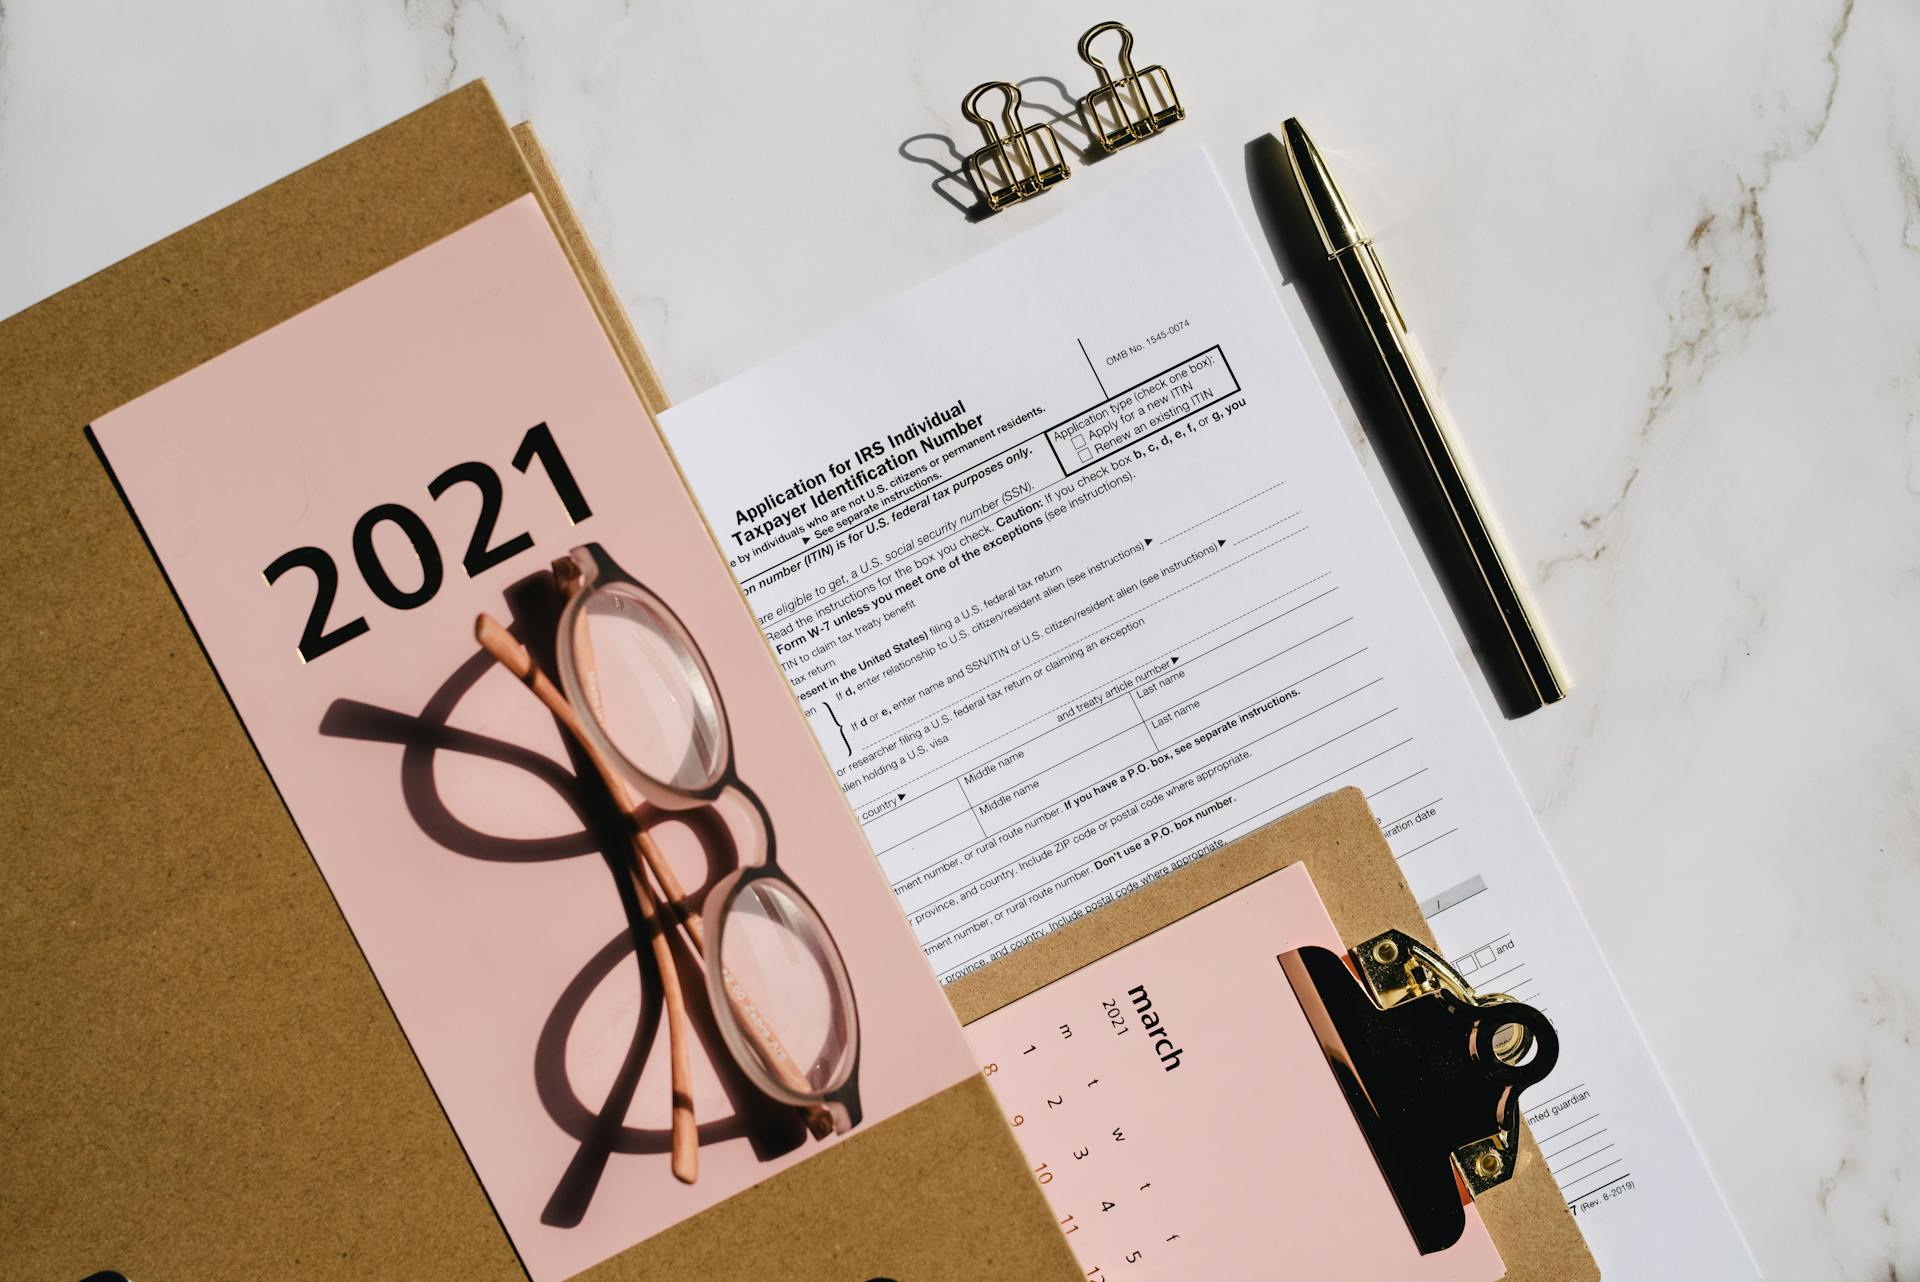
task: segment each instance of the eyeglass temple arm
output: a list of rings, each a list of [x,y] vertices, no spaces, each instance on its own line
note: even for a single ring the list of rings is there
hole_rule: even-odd
[[[484,613],[476,620],[476,638],[485,650],[531,689],[586,753],[618,806],[630,817],[638,818],[641,807],[635,804],[622,780],[588,739],[572,705],[533,660],[526,648],[494,619]],[[705,932],[699,916],[692,912],[681,883],[645,828],[637,826],[632,840],[641,863],[651,872],[697,957],[706,964]],[[811,1093],[811,1087],[792,1065],[792,1058],[769,1028],[763,1031],[764,1018],[751,1018],[729,974],[723,971],[725,992],[739,1024],[766,1051],[762,1058],[788,1089],[800,1094]],[[834,1131],[832,1117],[822,1105],[803,1106],[808,1130],[818,1139]],[[637,864],[630,869],[645,920],[652,897]],[[679,997],[678,977],[668,948],[663,968],[663,988]],[[679,1151],[681,1079],[676,1075],[672,1087],[675,1097],[675,1152]],[[580,657],[591,674],[591,651]],[[691,1097],[689,1093],[687,1114],[691,1131]],[[669,1001],[669,1033],[674,1032]],[[664,978],[670,971],[673,977],[669,984]],[[655,947],[656,961],[662,949]]]
[[[659,907],[639,870],[630,866],[629,877],[660,979],[668,1019],[671,1098],[671,1170],[682,1183],[693,1184],[698,1178],[698,1137],[693,1105],[688,1047],[691,1039],[684,996]],[[483,614],[476,620],[476,637],[484,649],[532,690],[582,745],[624,811],[628,810],[623,791],[599,755],[581,733],[572,709],[533,660],[528,651],[492,617]]]

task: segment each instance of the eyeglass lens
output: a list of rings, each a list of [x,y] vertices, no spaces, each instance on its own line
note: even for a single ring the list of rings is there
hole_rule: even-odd
[[[824,1095],[844,1084],[852,1068],[854,1027],[847,983],[839,954],[819,917],[778,878],[764,877],[748,881],[730,898],[722,931],[722,957],[728,984],[739,1001],[741,1017],[774,1036],[751,1044],[764,1066],[778,1079],[778,1066],[769,1063],[769,1045],[783,1047],[791,1065],[811,1090]]]
[[[698,789],[714,783],[725,766],[726,748],[716,697],[697,662],[685,650],[677,629],[636,594],[603,590],[593,592],[586,602],[576,638],[576,659],[590,690],[597,688],[595,715],[613,746],[644,774],[680,789]]]

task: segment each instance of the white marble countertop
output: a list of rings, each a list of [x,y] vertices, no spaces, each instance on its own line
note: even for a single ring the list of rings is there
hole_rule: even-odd
[[[1901,951],[1920,919],[1920,255],[1920,8],[1894,0],[1359,6],[1303,2],[1180,6],[1142,1],[1124,12],[1145,62],[1169,67],[1191,119],[1153,149],[1208,143],[1252,224],[1240,166],[1243,143],[1300,114],[1353,188],[1577,685],[1567,703],[1497,729],[1768,1277],[1796,1281],[1920,1278],[1920,969]],[[980,79],[1026,79],[1029,101],[1060,109],[1088,81],[1073,44],[1096,15],[1018,3],[768,6],[762,11],[470,0],[112,6],[68,0],[6,0],[0,11],[0,308],[7,315],[467,80],[485,75],[509,117],[534,119],[672,395],[683,398],[1129,174],[1150,154],[1088,168],[1030,209],[970,223],[934,189],[952,137],[971,150],[958,99]]]

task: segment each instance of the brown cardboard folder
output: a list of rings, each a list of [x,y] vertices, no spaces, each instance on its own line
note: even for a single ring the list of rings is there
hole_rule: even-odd
[[[8,1152],[0,1192],[0,1275],[63,1282],[111,1268],[138,1282],[219,1278],[509,1278],[524,1275],[352,937],[84,430],[90,421],[531,191],[538,194],[648,407],[665,399],[528,132],[511,135],[483,85],[473,84],[0,324],[0,395],[12,457],[0,485],[0,583],[9,620],[0,658],[10,751],[0,796],[9,890],[0,900],[0,1127]],[[1082,1277],[984,1080],[974,1077],[588,1270],[594,1279],[1018,1280]]]
[[[0,399],[11,456],[0,485],[0,589],[9,626],[0,635],[0,685],[10,745],[0,804],[9,891],[0,900],[0,1130],[9,1151],[0,1193],[0,1273],[58,1282],[113,1268],[137,1282],[216,1278],[515,1278],[520,1265],[354,941],[83,428],[92,420],[531,191],[541,200],[646,405],[658,411],[666,398],[528,130],[508,131],[484,87],[473,84],[0,324]],[[957,1282],[1083,1278],[983,1078],[971,1079],[589,1270],[593,1279],[807,1279]],[[1305,858],[1337,924],[1351,940],[1390,924],[1424,935],[1416,908],[1358,794],[1325,800],[953,985],[949,996],[965,1020],[1290,861]],[[1512,1278],[1576,1282],[1596,1274],[1532,1147],[1528,1168],[1482,1203]]]

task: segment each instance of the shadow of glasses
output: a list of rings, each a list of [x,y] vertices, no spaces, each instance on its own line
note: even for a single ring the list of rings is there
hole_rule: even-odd
[[[622,905],[626,926],[592,953],[555,1000],[532,1051],[533,1086],[542,1106],[557,1126],[580,1144],[543,1211],[541,1221],[557,1228],[580,1224],[612,1155],[667,1155],[671,1150],[671,1127],[635,1127],[627,1121],[645,1065],[659,1036],[663,1001],[660,977],[651,957],[634,889],[624,870],[631,848],[630,826],[598,783],[585,754],[565,735],[568,765],[511,742],[451,726],[448,721],[495,662],[483,649],[457,666],[415,715],[343,698],[330,705],[319,727],[324,736],[400,746],[400,783],[407,810],[423,833],[453,854],[488,862],[527,863],[599,855]],[[462,820],[448,805],[436,781],[436,760],[445,751],[518,768],[556,793],[581,825],[578,831],[530,838],[492,834]],[[701,1147],[744,1139],[759,1161],[789,1153],[804,1143],[807,1129],[792,1109],[776,1105],[752,1086],[728,1054],[701,984],[684,987],[688,1020],[699,1043],[715,1050],[708,1058],[733,1113],[698,1125]],[[641,997],[629,1046],[600,1106],[582,1100],[567,1070],[567,1048],[594,992],[617,975],[630,959],[638,974]],[[512,585],[505,594],[513,630],[544,664],[562,602],[550,575],[542,573]],[[715,843],[701,842],[709,860],[700,887],[711,885],[724,872]],[[699,964],[674,940],[676,964],[685,969]]]

